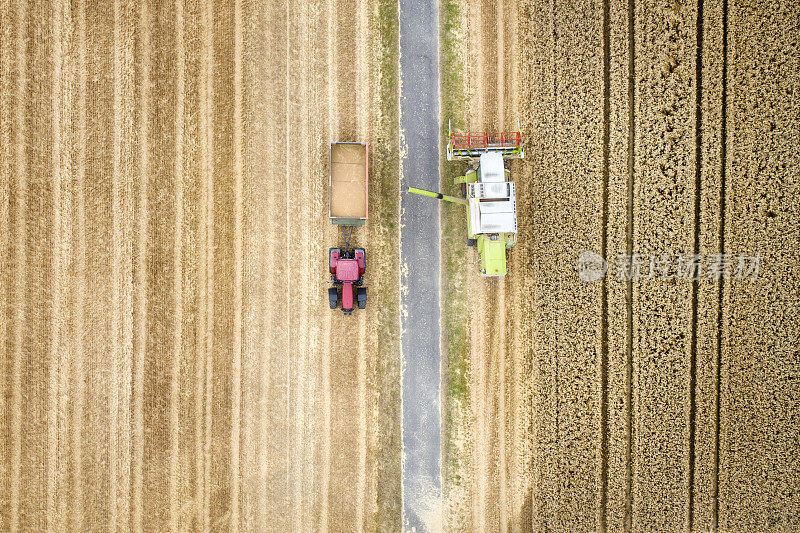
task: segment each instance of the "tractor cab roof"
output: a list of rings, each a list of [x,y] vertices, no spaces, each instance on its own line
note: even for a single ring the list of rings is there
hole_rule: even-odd
[[[336,263],[336,279],[343,282],[353,282],[359,280],[359,272],[358,261],[355,259],[339,259]]]

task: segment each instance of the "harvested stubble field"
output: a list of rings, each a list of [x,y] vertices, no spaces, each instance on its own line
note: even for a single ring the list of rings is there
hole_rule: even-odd
[[[511,165],[517,186],[520,236],[512,255],[512,272],[504,279],[478,279],[473,254],[465,251],[463,212],[443,206],[443,286],[452,287],[443,306],[445,362],[444,521],[449,530],[525,530],[740,531],[793,530],[800,527],[800,401],[797,298],[800,287],[800,153],[797,63],[800,59],[800,11],[796,3],[723,0],[629,2],[486,1],[442,3],[442,110],[458,129],[494,131],[511,129],[519,117],[526,143],[526,160]],[[709,257],[719,253],[762,257],[759,279],[617,281],[616,257],[633,254],[698,254]],[[577,259],[587,249],[610,259],[606,278],[588,284],[578,277]],[[450,180],[459,164],[443,162],[443,190],[457,193]]]
[[[0,459],[0,530],[345,530],[389,528],[400,522],[399,360],[397,286],[398,150],[396,5],[382,0],[229,2],[195,0],[87,2],[0,1],[0,10]],[[349,318],[327,310],[327,248],[341,241],[327,217],[328,142],[334,140],[371,142],[370,222],[356,232],[355,241],[384,264],[369,271],[370,308]]]

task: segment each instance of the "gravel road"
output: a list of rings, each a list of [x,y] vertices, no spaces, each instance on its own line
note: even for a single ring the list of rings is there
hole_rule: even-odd
[[[428,198],[402,193],[401,206],[401,266],[403,291],[402,346],[404,362],[403,387],[403,521],[405,530],[430,530],[438,513],[441,489],[440,474],[440,364],[439,261],[439,203]],[[438,15],[436,2],[417,0],[403,0],[400,4],[401,127],[404,138],[404,156],[402,160],[402,191],[411,185],[434,190],[438,187],[438,135],[439,131],[438,78]]]

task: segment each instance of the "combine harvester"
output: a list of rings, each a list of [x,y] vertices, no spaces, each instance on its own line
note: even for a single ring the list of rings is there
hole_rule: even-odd
[[[368,205],[368,143],[337,142],[330,144],[329,204],[329,217],[332,223],[341,227],[345,244],[344,249],[329,248],[329,266],[333,287],[328,289],[329,304],[331,309],[337,309],[339,302],[345,315],[352,314],[354,307],[354,297],[359,309],[365,309],[367,300],[367,288],[362,286],[365,269],[365,251],[362,247],[350,251],[350,241],[354,227],[364,225],[367,219]]]
[[[524,158],[524,151],[519,123],[516,132],[487,133],[481,132],[462,133],[449,131],[447,161],[460,160],[468,161],[470,166],[464,175],[455,178],[454,183],[461,185],[463,199],[409,187],[410,192],[464,205],[467,211],[468,231],[467,245],[477,247],[479,255],[479,271],[482,276],[503,276],[508,272],[507,251],[516,243],[517,223],[515,185],[510,179],[510,171],[505,168],[505,160]]]

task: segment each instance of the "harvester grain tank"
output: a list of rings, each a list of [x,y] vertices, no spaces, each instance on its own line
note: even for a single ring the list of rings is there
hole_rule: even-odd
[[[470,165],[464,175],[455,178],[454,183],[460,185],[463,199],[409,187],[409,192],[420,194],[466,206],[468,228],[467,245],[476,246],[479,254],[479,271],[482,276],[504,276],[508,270],[507,252],[516,244],[517,224],[516,197],[515,184],[510,179],[510,172],[506,167],[506,160],[524,158],[524,150],[519,123],[517,131],[496,133],[474,132],[467,133],[449,132],[447,150],[447,161],[460,160],[467,161]]]
[[[332,223],[340,227],[344,236],[344,248],[329,248],[329,267],[332,285],[328,290],[329,304],[331,309],[336,309],[340,302],[344,314],[351,315],[355,304],[361,309],[365,309],[367,301],[367,288],[362,286],[366,263],[365,258],[366,254],[363,248],[350,249],[350,240],[355,227],[362,226],[366,223],[368,211],[368,143],[336,142],[330,145],[329,202],[329,217]]]

